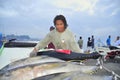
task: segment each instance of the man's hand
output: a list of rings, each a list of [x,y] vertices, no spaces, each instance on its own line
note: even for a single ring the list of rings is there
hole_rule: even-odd
[[[30,54],[30,57],[34,57],[37,56],[37,52],[33,52],[33,50]]]
[[[38,51],[35,47],[31,53],[30,52],[30,57],[34,57],[38,55],[37,54]]]

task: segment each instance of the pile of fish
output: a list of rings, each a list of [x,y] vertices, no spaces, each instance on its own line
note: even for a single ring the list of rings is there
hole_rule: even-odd
[[[0,80],[32,80],[30,79],[39,80],[97,80],[95,79],[100,80],[111,80],[114,78],[110,75],[112,74],[102,76],[100,75],[94,74],[90,74],[95,72],[99,70],[100,70],[100,66],[84,65],[79,65],[74,62],[69,62],[55,58],[46,56],[39,56],[37,57],[30,57],[13,62],[4,67],[0,70]]]
[[[61,73],[65,72],[80,71],[82,73],[89,73],[93,71],[98,69],[100,67],[94,66],[84,66],[76,65],[73,63],[69,62],[65,62],[65,61],[50,57],[44,56],[38,56],[40,57],[27,58],[20,60],[14,62],[6,66],[0,70],[0,80],[9,80],[7,79],[12,80],[26,80],[33,79],[38,77],[45,76],[50,74]]]

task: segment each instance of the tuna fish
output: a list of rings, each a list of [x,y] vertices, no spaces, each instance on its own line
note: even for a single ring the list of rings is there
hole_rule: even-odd
[[[38,57],[30,57],[19,60],[16,61],[9,64],[0,70],[0,74],[2,72],[6,72],[8,70],[15,69],[13,68],[18,68],[23,66],[32,65],[40,63],[43,64],[41,63],[55,62],[64,62],[64,61],[59,59],[46,56],[40,56]]]
[[[35,80],[113,80],[113,77],[111,76],[105,76],[95,75],[91,75],[85,74],[78,72],[66,72],[68,73],[55,74],[48,76],[46,76],[34,79]],[[55,76],[54,77],[54,75],[55,75]]]
[[[24,66],[17,68],[12,69],[0,74],[0,80],[28,80],[33,79],[35,78],[44,76],[57,73],[70,72],[74,71],[78,71],[82,73],[89,73],[95,71],[96,69],[100,69],[96,66],[83,66],[77,65],[67,62],[51,62],[46,64],[38,64],[26,66]]]

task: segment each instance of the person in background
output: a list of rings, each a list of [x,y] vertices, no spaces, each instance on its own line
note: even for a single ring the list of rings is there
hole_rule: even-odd
[[[47,34],[47,36],[36,45],[33,50],[30,54],[30,57],[32,57],[36,56],[38,51],[43,48],[51,42],[54,44],[56,50],[57,49],[64,49],[71,50],[73,52],[81,53],[82,52],[77,43],[75,39],[75,37],[73,33],[68,29],[68,25],[66,19],[63,15],[57,15],[54,19],[53,21],[54,25],[56,28],[54,30],[50,31],[51,32]]]
[[[92,40],[91,38],[92,44],[92,49],[94,49],[94,36],[92,34]]]
[[[83,47],[83,41],[81,35],[78,41],[78,43],[81,50]]]
[[[92,48],[92,42],[90,38],[91,37],[88,37],[87,46],[88,52],[90,52]]]
[[[2,37],[2,33],[0,31],[0,48],[1,48],[3,44]]]
[[[106,41],[106,43],[108,47],[111,46],[111,36],[109,35]]]
[[[115,42],[115,46],[120,46],[120,37],[118,35]]]
[[[53,43],[51,42],[49,43],[47,48],[50,49],[55,49],[55,47]],[[50,32],[51,31],[55,29],[52,25],[50,28]]]

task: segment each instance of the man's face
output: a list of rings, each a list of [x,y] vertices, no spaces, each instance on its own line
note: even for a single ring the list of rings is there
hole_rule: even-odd
[[[55,25],[58,32],[64,32],[65,29],[64,24],[62,20],[57,20],[56,23],[56,25]]]

